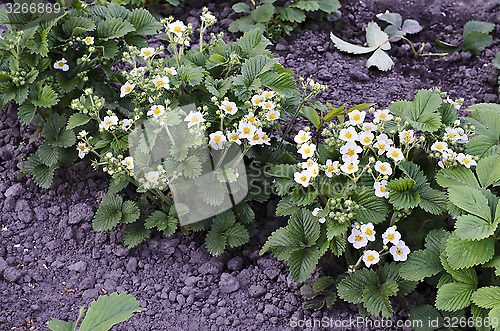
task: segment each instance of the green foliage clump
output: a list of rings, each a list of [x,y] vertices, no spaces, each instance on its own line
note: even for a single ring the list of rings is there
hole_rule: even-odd
[[[289,35],[297,25],[305,21],[308,13],[324,15],[331,15],[339,9],[341,3],[337,0],[310,0],[288,1],[283,4],[275,0],[252,1],[250,2],[239,2],[231,6],[236,13],[243,13],[245,16],[239,18],[230,24],[229,32],[246,32],[258,28],[270,38],[275,39],[284,34]]]
[[[495,28],[495,24],[487,22],[475,21],[468,21],[464,27],[462,38],[462,46],[455,46],[451,44],[441,41],[437,40],[437,46],[444,50],[449,54],[462,50],[465,51],[469,51],[476,55],[480,54],[484,49],[492,45],[493,40],[490,34]]]

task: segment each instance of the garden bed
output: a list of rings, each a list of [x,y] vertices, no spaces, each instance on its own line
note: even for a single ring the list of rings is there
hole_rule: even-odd
[[[129,252],[123,245],[123,229],[100,233],[93,231],[91,220],[109,184],[107,177],[84,162],[57,171],[53,185],[47,190],[39,189],[30,178],[16,178],[22,162],[34,148],[32,133],[17,121],[16,109],[9,107],[0,117],[0,193],[1,216],[0,221],[0,324],[1,330],[47,330],[45,323],[52,317],[64,320],[75,320],[80,307],[108,292],[126,292],[138,298],[146,310],[113,329],[120,330],[283,330],[294,329],[290,321],[326,317],[337,320],[359,317],[355,304],[336,303],[332,308],[314,312],[302,309],[301,287],[290,278],[286,263],[278,261],[270,253],[259,257],[259,250],[272,231],[285,224],[285,220],[273,215],[277,201],[253,205],[256,216],[256,235],[244,246],[229,250],[216,258],[209,255],[204,245],[204,237],[195,233],[187,236],[178,232],[166,239],[159,233]],[[454,99],[465,98],[464,107],[481,102],[498,103],[497,71],[491,64],[496,52],[500,49],[497,29],[492,33],[494,44],[477,57],[465,52],[446,57],[414,58],[407,46],[400,42],[389,53],[395,60],[393,71],[383,72],[365,68],[365,59],[359,56],[350,56],[335,50],[329,36],[331,30],[343,39],[362,45],[364,38],[363,28],[378,13],[389,10],[417,20],[424,29],[411,40],[429,43],[429,51],[435,51],[435,39],[451,42],[458,40],[465,23],[471,19],[500,23],[498,8],[485,1],[471,7],[467,2],[439,0],[423,2],[387,0],[383,1],[359,1],[343,4],[341,19],[335,22],[310,21],[286,38],[281,38],[272,48],[282,64],[299,75],[312,78],[331,88],[318,96],[319,101],[327,101],[338,107],[345,103],[350,107],[360,103],[375,103],[382,108],[399,99],[412,100],[419,89],[439,87]],[[421,284],[415,293],[407,297],[395,300],[395,313],[393,320],[407,318],[410,309],[420,304],[434,302],[435,292]],[[225,30],[235,15],[229,8],[232,3],[208,5]],[[187,7],[175,10],[178,17],[188,22],[198,19],[201,9]],[[298,131],[306,121],[301,119],[296,126]],[[334,274],[326,265],[322,265],[324,270]]]

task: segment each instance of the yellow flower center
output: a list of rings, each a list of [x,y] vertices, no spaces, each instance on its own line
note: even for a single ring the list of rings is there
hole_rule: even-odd
[[[379,143],[378,147],[380,150],[384,150],[385,149],[385,145],[380,145]]]
[[[192,123],[194,123],[198,122],[198,118],[197,117],[193,117],[191,120]]]
[[[308,138],[307,137],[305,134],[303,135],[299,138],[303,141],[304,141]]]
[[[244,128],[243,130],[244,134],[249,134],[250,130],[249,128]]]
[[[255,102],[256,106],[257,105],[262,101],[260,99],[256,99]]]
[[[443,149],[443,146],[439,144],[435,147],[439,150]]]
[[[254,142],[255,141],[258,141],[259,139],[259,137],[256,133],[253,137]]]
[[[350,139],[352,136],[353,135],[349,132],[347,132],[345,136],[346,138]]]
[[[381,166],[380,169],[382,172],[386,171],[386,167],[385,166]]]
[[[304,174],[300,179],[302,180],[300,181],[306,182],[307,180],[307,178]]]
[[[334,167],[333,166],[329,166],[331,167],[328,167],[327,171],[329,172],[333,172],[334,171]]]
[[[228,106],[226,106],[226,110],[227,112],[231,112],[232,111],[232,107]]]
[[[394,240],[395,236],[394,238],[394,234],[388,234],[388,239],[390,240]]]
[[[367,260],[371,262],[375,260],[375,257],[373,255],[369,255],[367,258]]]
[[[263,140],[267,141],[268,140],[268,136],[264,134],[262,138]]]
[[[64,65],[64,64],[61,60],[59,63],[59,67],[63,67]]]
[[[356,241],[362,241],[363,239],[363,237],[359,235],[358,234],[355,238]]]
[[[125,90],[128,94],[131,90],[131,88],[130,87],[126,87]]]
[[[303,151],[307,154],[310,154],[311,152],[310,148],[307,148]]]
[[[352,165],[351,163],[347,168],[349,169],[347,170],[352,170],[354,167],[353,163]]]
[[[451,133],[447,136],[450,138],[454,138],[455,136],[455,135]]]
[[[350,156],[353,156],[354,154],[354,150],[348,150],[347,154]]]
[[[215,136],[214,139],[216,142],[219,142],[221,138],[219,136]]]
[[[365,137],[364,140],[365,143],[369,143],[371,139],[369,137]]]
[[[254,123],[255,121],[255,117],[251,116],[253,117],[250,117],[248,118],[249,122]]]
[[[276,115],[273,113],[272,112],[269,116],[270,119],[275,119]]]
[[[468,164],[471,162],[466,158],[464,158],[463,161],[463,163],[467,165]]]
[[[367,229],[365,233],[370,236],[371,234],[372,236],[372,230],[371,229]]]
[[[174,27],[174,31],[177,33],[180,33],[181,32],[181,28],[177,26],[178,27]]]
[[[393,157],[397,157],[399,155],[397,151],[393,151],[392,154]]]
[[[158,81],[157,84],[157,86],[163,86],[164,84],[164,82],[162,81]]]
[[[380,117],[382,119],[386,119],[387,115],[386,117],[386,114],[381,114]]]
[[[399,256],[400,255],[404,252],[399,248],[396,250],[396,252]]]
[[[356,121],[358,121],[360,118],[360,116],[358,115],[356,115],[352,118]]]
[[[159,115],[161,112],[161,110],[157,107],[154,111],[155,115]]]
[[[113,124],[111,123],[113,122],[109,121],[105,123],[107,124],[106,125],[110,126]]]
[[[144,54],[146,56],[150,56],[151,54],[151,52],[149,51],[145,51]]]
[[[386,188],[382,187],[381,186],[380,190],[383,194],[386,190]]]
[[[234,133],[231,137],[232,140],[238,140],[238,136],[235,134]]]

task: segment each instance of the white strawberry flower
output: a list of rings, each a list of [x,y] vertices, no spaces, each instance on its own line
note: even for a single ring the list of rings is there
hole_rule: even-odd
[[[351,174],[356,173],[359,169],[359,160],[355,159],[350,159],[352,160],[344,161],[345,163],[340,167],[341,171],[345,173],[346,174]]]
[[[122,123],[122,127],[121,125],[122,130],[127,131],[129,130],[132,125],[133,121],[132,119],[124,119]]]
[[[298,144],[302,144],[308,142],[311,137],[311,133],[303,130],[300,130],[294,138],[294,141]]]
[[[224,100],[221,104],[220,109],[224,111],[224,112],[228,114],[233,115],[238,111],[238,109],[235,103],[227,100]]]
[[[239,123],[238,130],[240,134],[240,138],[242,138],[251,139],[253,136],[257,128],[251,123],[249,122],[244,121],[240,121]]]
[[[403,240],[399,240],[398,244],[397,244],[393,246],[389,249],[390,252],[393,257],[394,261],[406,261],[407,257],[410,252],[410,250]]]
[[[114,115],[110,116],[105,116],[103,120],[103,121],[100,122],[99,127],[99,128],[107,130],[111,129],[118,124],[118,117]]]
[[[210,146],[214,149],[217,150],[222,149],[225,142],[227,141],[225,136],[223,132],[221,131],[216,131],[218,132],[211,133],[209,136],[210,140],[209,141]]]
[[[83,41],[87,46],[95,44],[94,43],[94,37],[88,36],[89,37],[85,37],[83,40]]]
[[[154,116],[152,117],[157,118],[159,117],[165,113],[165,107],[161,105],[153,105],[147,113],[147,116]]]
[[[316,151],[316,145],[312,143],[308,144],[309,143],[302,144],[298,151],[298,153],[300,153],[303,159],[307,159],[313,156],[315,151]]]
[[[369,267],[376,264],[380,261],[380,256],[378,252],[374,250],[367,250],[364,254],[362,258],[363,262],[365,263],[366,267]]]
[[[376,231],[374,230],[374,226],[372,223],[368,223],[366,224],[362,224],[360,228],[360,230],[367,239],[369,241],[375,241],[375,237]]]
[[[334,161],[333,163],[331,159],[329,159],[326,161],[326,165],[327,169],[325,171],[326,176],[330,178],[335,174],[337,175],[340,174],[339,165],[339,161]]]
[[[82,159],[84,158],[87,153],[88,155],[89,149],[86,144],[87,143],[81,142],[77,144],[77,146],[78,156]]]
[[[367,131],[363,131],[358,135],[358,139],[363,146],[367,146],[371,145],[374,139],[374,134],[371,132]]]
[[[348,142],[340,148],[340,153],[349,157],[353,157],[362,152],[363,150],[361,147],[354,142]]]
[[[177,36],[182,35],[182,33],[186,30],[186,26],[185,25],[182,21],[178,20],[174,22],[173,22],[168,25],[168,28],[169,32],[176,34]]]
[[[349,237],[348,236],[348,241],[352,244],[355,249],[359,249],[366,246],[368,244],[368,240],[359,229],[353,228]]]
[[[279,119],[280,115],[280,112],[275,110],[271,110],[267,112],[266,115],[267,120],[272,121]]]
[[[239,145],[241,145],[241,141],[237,131],[232,131],[227,133],[227,137],[228,141],[230,141],[234,142]]]
[[[155,52],[155,49],[151,47],[143,47],[145,48],[141,48],[140,52],[140,56],[144,58],[145,59],[147,59],[153,56]]]
[[[378,149],[378,155],[381,155],[387,152],[387,151],[391,146],[393,142],[386,134],[382,134],[376,137],[377,140],[374,145],[374,147]]]
[[[362,128],[363,131],[376,131],[378,130],[378,126],[376,124],[370,123],[363,123]]]
[[[306,169],[313,166],[316,162],[311,158],[309,159],[305,162],[299,163],[300,166],[304,169]]]
[[[472,166],[478,165],[477,164],[475,160],[474,160],[472,155],[466,155],[462,153],[459,153],[456,157],[456,159],[459,163],[463,165],[467,168],[469,168]]]
[[[203,117],[202,113],[198,111],[194,112],[195,111],[191,111],[186,117],[184,120],[185,121],[189,123],[187,124],[188,128],[190,128],[195,125],[205,122],[205,120]]]
[[[53,66],[54,66],[55,69],[61,70],[65,72],[69,70],[69,65],[67,64],[67,60],[64,58],[62,58],[62,59],[55,62]]]
[[[317,177],[319,174],[319,166],[317,162],[313,162],[313,164],[311,166],[307,167],[307,170],[310,171],[312,177]]]
[[[156,183],[158,180],[160,176],[160,172],[158,171],[149,171],[145,176],[146,180],[151,183]]]
[[[268,145],[270,145],[270,137],[266,134],[268,133],[266,133],[261,130],[260,131],[260,136],[263,144]]]
[[[134,166],[133,157],[131,156],[127,156],[129,157],[125,157],[121,162],[127,169],[132,170],[133,170]]]
[[[383,181],[378,181],[374,183],[375,194],[377,197],[381,197],[387,199],[389,198],[389,192],[388,192],[386,187],[387,183],[387,180],[381,180]]]
[[[357,140],[358,136],[358,135],[354,127],[353,126],[349,126],[351,127],[345,128],[340,130],[339,139],[349,142],[354,142]]]
[[[387,229],[383,234],[382,236],[383,240],[383,244],[386,245],[390,242],[391,243],[394,245],[397,245],[401,238],[401,234],[396,230],[395,226],[394,226],[387,228]]]
[[[121,86],[120,91],[120,97],[122,98],[126,95],[130,93],[135,87],[135,84],[131,84],[128,82],[125,83],[125,84]]]
[[[402,130],[399,134],[400,141],[405,144],[409,144],[412,143],[415,139],[413,130]]]
[[[266,101],[262,103],[261,102],[261,107],[266,110],[273,110],[275,108],[275,104],[271,101]]]
[[[448,149],[448,146],[446,142],[436,141],[438,142],[433,143],[431,147],[432,152],[433,151],[442,152]]]
[[[262,97],[266,98],[264,99],[269,99],[273,97],[274,97],[275,93],[274,91],[265,91],[262,93]]]
[[[165,76],[161,77],[162,76],[157,76],[157,77],[153,79],[153,81],[154,85],[158,87],[162,87],[166,89],[168,89],[170,88],[169,83],[169,78]]]
[[[308,187],[310,182],[311,177],[312,177],[310,172],[307,170],[301,170],[303,171],[294,173],[294,181],[300,184],[304,187]]]
[[[255,131],[251,137],[247,138],[249,142],[250,145],[259,145],[263,144],[263,140],[262,137],[263,133],[261,129],[259,128],[255,130]]]
[[[391,158],[396,162],[398,162],[404,159],[404,156],[400,148],[390,147],[387,151],[387,157]]]
[[[366,114],[366,112],[355,109],[348,114],[349,118],[349,124],[353,126],[362,124],[364,121]]]
[[[457,129],[459,128],[455,128],[447,127],[446,129],[445,127],[445,132],[444,139],[449,139],[453,141],[457,141],[461,138],[460,137],[458,130]]]
[[[376,112],[375,110],[373,123],[377,124],[381,122],[391,121],[389,120],[393,119],[393,116],[388,109],[383,109],[385,110],[377,110]]]
[[[173,76],[177,75],[177,72],[175,67],[166,67],[165,70],[166,73],[171,75]]]
[[[263,97],[262,95],[257,94],[255,95],[251,98],[252,105],[257,106],[258,106],[262,103],[264,98]]]
[[[255,125],[258,123],[259,123],[259,121],[256,117],[253,112],[250,112],[246,115],[245,115],[244,119],[249,122]]]
[[[374,167],[376,171],[383,175],[391,175],[392,173],[392,169],[390,163],[386,162],[378,161],[377,160],[374,166]]]

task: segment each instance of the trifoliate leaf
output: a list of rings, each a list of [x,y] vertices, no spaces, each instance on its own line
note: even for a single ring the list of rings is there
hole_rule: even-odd
[[[377,274],[373,270],[364,268],[356,271],[340,281],[337,287],[337,292],[340,298],[346,301],[351,303],[358,304],[363,301],[363,293],[365,289],[369,286],[376,286],[379,282]]]
[[[301,23],[305,21],[306,17],[306,15],[303,10],[291,6],[287,6],[280,9],[280,17],[282,20],[294,23]]]
[[[397,283],[393,280],[388,280],[380,286],[376,285],[372,285],[368,286],[363,292],[363,303],[367,310],[372,314],[377,315],[381,314],[382,318],[389,318],[392,316],[393,312],[389,296],[394,296],[398,291],[398,287]]]

